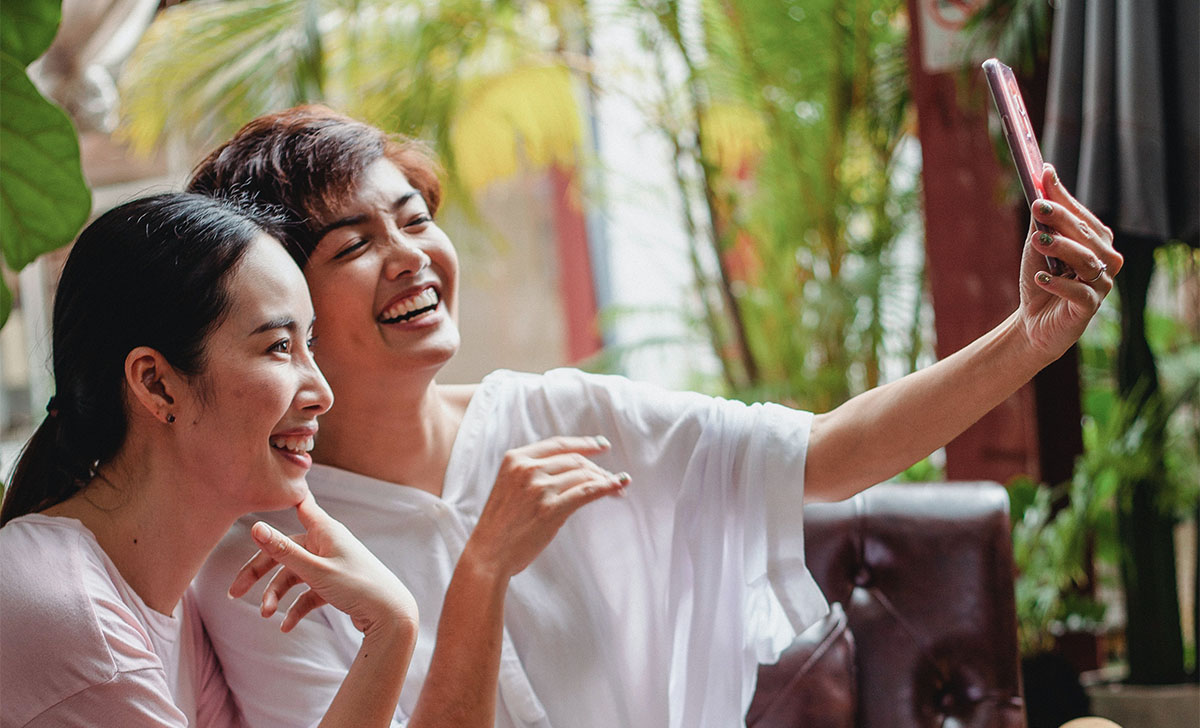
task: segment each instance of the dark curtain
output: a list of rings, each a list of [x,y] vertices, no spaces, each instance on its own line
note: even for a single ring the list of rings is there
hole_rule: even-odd
[[[1122,314],[1122,335],[1118,353],[1118,384],[1121,394],[1142,404],[1144,413],[1160,422],[1149,430],[1144,443],[1151,453],[1161,452],[1164,414],[1157,401],[1158,377],[1144,330],[1145,299],[1154,268],[1154,249],[1174,239],[1200,246],[1200,3],[1195,0],[1061,0],[1055,17],[1044,139],[1044,153],[1076,196],[1114,230],[1116,247],[1126,258],[1125,268],[1116,279]],[[1117,513],[1123,553],[1121,568],[1127,611],[1126,640],[1131,682],[1151,684],[1184,681],[1172,518],[1156,506],[1162,478],[1123,483],[1125,494]]]

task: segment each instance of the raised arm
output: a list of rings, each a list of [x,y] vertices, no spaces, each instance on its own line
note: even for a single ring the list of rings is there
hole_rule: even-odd
[[[416,602],[405,586],[343,526],[320,509],[309,493],[296,510],[305,533],[290,538],[263,522],[256,523],[250,532],[261,550],[236,575],[229,592],[234,598],[245,594],[252,585],[279,564],[283,566],[269,582],[262,596],[262,613],[265,618],[273,615],[282,596],[293,587],[304,583],[309,587],[290,607],[281,626],[284,632],[290,631],[310,610],[327,603],[349,615],[355,627],[364,633],[362,644],[341,685],[319,725],[323,728],[338,726],[390,726],[417,637],[418,617]]]
[[[839,500],[892,476],[953,439],[1032,378],[1039,370],[1059,357],[1078,339],[1112,287],[1113,279],[1122,266],[1122,256],[1114,250],[1112,232],[1064,189],[1049,164],[1042,173],[1047,200],[1034,204],[1033,216],[1056,231],[1047,236],[1032,228],[1025,246],[1020,275],[1020,307],[1003,322],[965,348],[927,368],[854,397],[837,408],[814,419],[805,471],[805,495],[817,500]],[[1054,277],[1045,272],[1045,254],[1062,260],[1075,271],[1075,276]]]
[[[496,695],[502,643],[505,596],[510,578],[521,571],[546,547],[569,516],[584,505],[602,497],[621,494],[629,476],[611,474],[584,457],[608,450],[609,443],[601,437],[556,437],[506,452],[495,484],[479,520],[460,557],[446,595],[429,672],[408,728],[491,728],[495,725]]]

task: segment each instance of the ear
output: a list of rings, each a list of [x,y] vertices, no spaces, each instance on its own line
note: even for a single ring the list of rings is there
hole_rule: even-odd
[[[131,350],[126,357],[124,371],[126,384],[131,395],[131,404],[135,409],[140,406],[146,412],[164,424],[174,422],[175,415],[172,408],[184,385],[183,379],[159,351],[149,347],[140,346]]]

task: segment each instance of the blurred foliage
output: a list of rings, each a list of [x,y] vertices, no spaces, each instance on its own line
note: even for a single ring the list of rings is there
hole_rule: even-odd
[[[91,195],[82,174],[78,137],[66,114],[37,90],[25,69],[50,46],[60,22],[61,0],[29,0],[19,3],[0,3],[0,248],[5,266],[17,272],[42,254],[69,244],[91,213]],[[0,328],[6,321],[14,302],[10,291],[0,277]]]
[[[910,371],[930,349],[923,333],[922,261],[899,261],[894,241],[917,225],[917,172],[901,169],[899,146],[911,131],[905,58],[908,28],[902,0],[842,3],[831,0],[703,0],[700,4],[665,0],[625,0],[604,8],[599,18],[580,0],[457,0],[399,5],[381,0],[192,1],[170,8],[156,19],[123,73],[124,134],[141,150],[161,143],[168,130],[205,149],[260,113],[316,99],[383,128],[431,140],[447,169],[451,196],[469,203],[472,194],[521,165],[576,164],[582,137],[576,80],[598,92],[589,51],[591,28],[606,21],[632,24],[654,63],[633,85],[656,88],[658,97],[646,111],[675,152],[675,178],[682,195],[700,306],[697,326],[721,360],[723,393],[748,399],[773,399],[823,411],[880,382],[883,358],[902,361]],[[885,342],[885,329],[911,332],[902,343]],[[603,88],[602,93],[632,93],[629,88]]]
[[[1160,389],[1147,397],[1139,393],[1125,399],[1118,395],[1114,374],[1120,327],[1116,294],[1111,294],[1080,342],[1084,448],[1070,482],[1046,488],[1023,478],[1010,484],[1015,562],[1018,570],[1016,594],[1022,650],[1025,655],[1050,648],[1057,632],[1093,628],[1103,619],[1104,606],[1082,595],[1090,589],[1086,570],[1089,557],[1096,563],[1096,572],[1115,578],[1124,551],[1117,530],[1117,509],[1128,508],[1129,485],[1152,477],[1164,483],[1157,493],[1157,508],[1173,522],[1193,517],[1200,500],[1200,310],[1195,304],[1200,294],[1200,253],[1180,243],[1158,249],[1157,302],[1147,310],[1146,333],[1160,368]]]
[[[965,31],[972,36],[966,46],[968,50],[980,47],[989,48],[989,54],[1003,60],[1019,74],[1031,74],[1036,64],[1047,61],[1050,46],[1048,40],[1051,34],[1052,14],[1052,3],[1045,0],[987,0],[967,21]],[[977,67],[972,63],[968,64],[973,70]]]
[[[536,166],[574,164],[582,127],[568,71],[577,60],[565,44],[581,8],[569,0],[523,3],[506,0],[445,0],[435,3],[396,3],[383,0],[233,0],[218,3],[195,0],[168,8],[155,19],[122,73],[123,124],[119,133],[143,153],[165,141],[169,130],[193,148],[208,149],[260,114],[304,103],[320,102],[388,131],[432,141],[447,171],[449,197],[465,202],[486,184],[514,173],[519,159]]]
[[[659,85],[655,121],[674,152],[675,179],[685,203],[682,223],[692,243],[691,257],[702,308],[701,326],[719,358],[725,394],[749,400],[772,400],[823,411],[880,382],[884,356],[902,359],[911,371],[929,346],[920,333],[923,262],[905,264],[895,256],[897,238],[917,225],[917,173],[901,168],[900,144],[912,130],[906,67],[907,19],[902,1],[873,2],[705,0],[698,6],[666,0],[629,0],[628,11],[642,18],[641,43],[655,61],[654,77]],[[883,338],[889,316],[911,332],[902,348],[889,350]],[[900,288],[915,289],[915,302],[904,311],[897,308]]]

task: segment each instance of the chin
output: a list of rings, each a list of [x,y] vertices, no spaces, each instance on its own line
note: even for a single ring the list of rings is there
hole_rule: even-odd
[[[255,509],[261,511],[268,511],[281,510],[296,507],[309,493],[307,482],[304,478],[297,481],[288,479],[277,492],[277,496],[272,498],[269,503]]]

